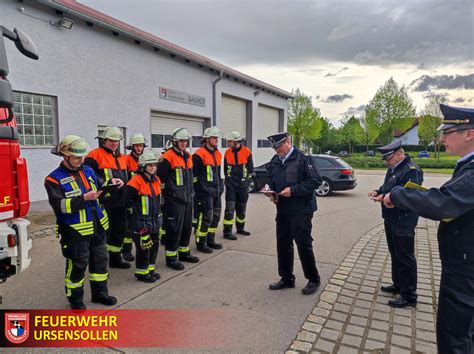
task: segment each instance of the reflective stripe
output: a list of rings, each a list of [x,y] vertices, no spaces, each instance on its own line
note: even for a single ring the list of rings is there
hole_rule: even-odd
[[[225,219],[223,221],[223,225],[233,225],[234,223],[234,219],[229,220]]]
[[[121,247],[118,247],[107,244],[107,251],[110,252],[116,253],[121,252]]]
[[[183,173],[182,169],[178,168],[175,169],[176,173],[176,184],[177,186],[181,186],[183,185],[182,181],[183,177]]]
[[[79,209],[79,216],[80,222],[81,224],[85,224],[87,222],[86,211],[85,209],[81,209],[80,211]]]
[[[73,264],[71,259],[68,259],[68,265],[65,280],[65,284],[66,288],[71,289],[78,288],[82,287],[84,282],[84,278],[82,279],[78,282],[72,282],[70,278],[72,272]],[[71,294],[69,290],[68,295],[68,296]]]
[[[213,172],[211,164],[206,166],[207,170],[207,181],[209,182],[213,181]]]
[[[243,165],[243,177],[246,178],[248,177],[248,171],[246,165]]]
[[[109,228],[109,222],[108,217],[106,213],[105,209],[103,210],[104,216],[101,220],[100,218],[100,222],[106,232]]]
[[[199,182],[198,181],[198,177],[193,177],[193,183]]]
[[[129,244],[133,243],[133,242],[132,238],[126,237],[125,237],[123,241],[124,244]]]
[[[155,265],[149,265],[148,268],[149,271],[154,271],[155,269]]]
[[[178,250],[178,252],[189,252],[190,250],[190,248],[188,247],[179,247]]]
[[[149,269],[148,268],[144,269],[141,269],[137,268],[134,272],[135,274],[142,275],[147,275],[149,273]]]
[[[207,236],[207,232],[202,232],[201,230],[203,214],[204,213],[200,212],[198,218],[198,222],[196,230],[196,238],[199,242],[199,238],[201,237],[205,237]]]
[[[245,223],[245,219],[240,219],[237,215],[236,218],[236,222],[239,223]]]
[[[111,170],[109,169],[104,169],[105,182],[104,185],[107,185],[109,180],[111,180],[111,176],[110,174]]]
[[[164,190],[166,186],[165,183],[161,183],[160,187],[162,191],[163,190]]]
[[[213,228],[209,227],[208,229],[208,233],[216,233],[217,229],[218,228]]]
[[[142,215],[148,215],[149,211],[149,198],[147,196],[143,196],[141,197],[142,205]]]
[[[72,214],[71,204],[72,198],[68,198],[64,199],[61,199],[60,204],[60,206],[61,212],[70,214],[71,212]]]
[[[175,251],[166,251],[165,254],[166,257],[172,257],[177,256],[177,252]]]
[[[108,273],[103,274],[93,273],[89,273],[89,279],[90,281],[94,281],[98,282],[105,281],[108,279]]]

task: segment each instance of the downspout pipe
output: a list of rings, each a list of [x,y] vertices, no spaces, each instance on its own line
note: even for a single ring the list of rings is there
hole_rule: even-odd
[[[216,90],[216,86],[219,81],[221,81],[221,80],[223,76],[223,70],[220,70],[217,77],[213,82],[213,87],[212,85],[213,91],[213,113],[212,124],[213,126],[217,125],[217,106],[216,101],[217,103]]]

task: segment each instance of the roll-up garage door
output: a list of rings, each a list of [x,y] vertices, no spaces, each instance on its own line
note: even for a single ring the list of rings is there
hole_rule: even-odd
[[[256,126],[257,148],[254,154],[255,165],[257,166],[267,162],[272,158],[275,153],[271,147],[267,137],[278,132],[279,130],[279,109],[269,107],[263,105],[259,105],[258,108]]]
[[[203,133],[205,123],[205,119],[201,118],[176,114],[160,112],[151,112],[151,126],[152,148],[156,149],[161,152],[162,149],[167,140],[171,137],[173,130],[177,128],[186,128],[193,137],[192,147],[200,146],[199,142]]]
[[[225,135],[232,131],[238,131],[244,137],[246,137],[246,124],[247,116],[246,101],[229,97],[227,96],[222,96],[221,107],[221,115],[220,128]]]

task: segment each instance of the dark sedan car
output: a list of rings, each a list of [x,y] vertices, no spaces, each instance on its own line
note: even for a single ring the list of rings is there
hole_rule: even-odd
[[[354,174],[353,168],[343,160],[338,157],[325,155],[311,155],[322,176],[323,181],[319,188],[316,191],[318,196],[326,196],[330,194],[334,191],[350,190],[355,188],[357,184]],[[255,168],[255,176],[253,177],[249,186],[249,190],[252,192],[260,190],[268,181],[268,173],[266,169],[266,164],[264,164]]]

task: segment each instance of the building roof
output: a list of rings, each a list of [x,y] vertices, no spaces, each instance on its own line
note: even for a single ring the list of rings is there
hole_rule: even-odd
[[[395,138],[399,138],[406,134],[407,133],[412,129],[416,127],[419,123],[419,119],[417,117],[411,127],[403,131],[396,129],[395,129],[393,134]]]
[[[189,63],[193,62],[202,67],[206,67],[218,73],[222,72],[225,77],[248,85],[255,88],[287,99],[292,98],[292,94],[286,91],[247,75],[204,56],[177,45],[157,36],[142,30],[82,4],[74,0],[38,0],[43,4],[62,12],[67,15],[81,19],[91,24],[108,29],[114,32],[131,38],[137,41],[147,43],[155,48],[155,50],[162,50],[168,53],[173,57],[182,58]]]

